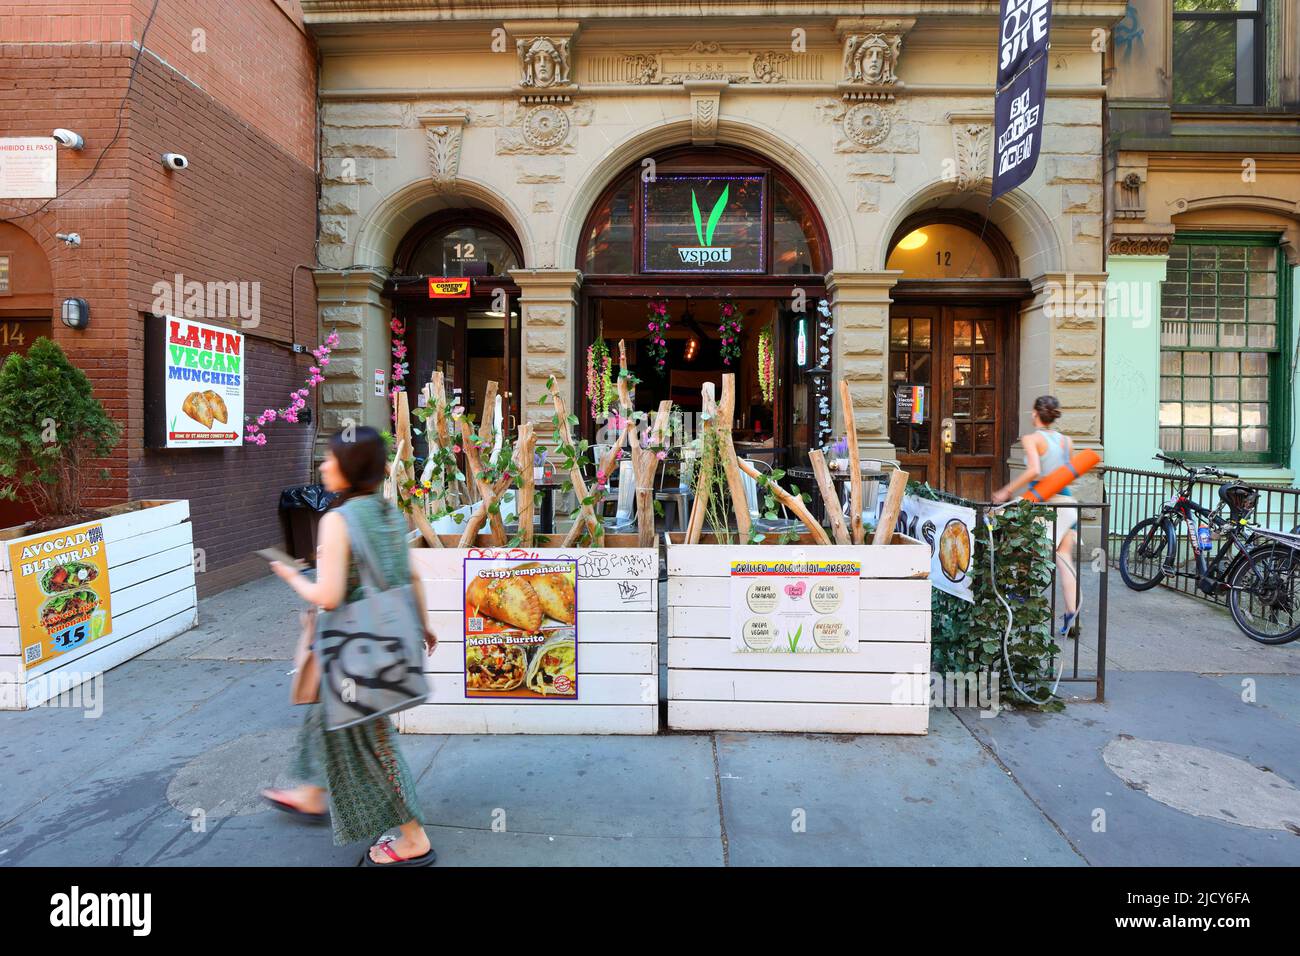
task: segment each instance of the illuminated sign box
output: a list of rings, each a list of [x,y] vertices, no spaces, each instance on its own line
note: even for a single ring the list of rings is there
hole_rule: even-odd
[[[470,278],[430,277],[428,280],[429,298],[433,299],[446,298],[468,298],[471,294],[471,282]]]
[[[643,185],[642,271],[685,273],[764,273],[765,223],[765,177],[760,175],[660,175]]]

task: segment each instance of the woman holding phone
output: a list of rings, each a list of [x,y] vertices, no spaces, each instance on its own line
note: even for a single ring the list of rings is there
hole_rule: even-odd
[[[1061,415],[1060,402],[1055,396],[1047,395],[1036,398],[1031,415],[1035,430],[1020,437],[1020,441],[1025,453],[1025,472],[992,495],[993,503],[1006,502],[1021,494],[1027,486],[1070,462],[1074,452],[1072,439],[1053,429],[1053,424]],[[1077,508],[1056,508],[1055,535],[1055,557],[1059,579],[1062,583],[1065,610],[1060,631],[1060,637],[1067,637],[1077,624],[1078,574],[1073,558],[1079,512]],[[1072,504],[1076,501],[1069,486],[1045,502],[1052,505]]]
[[[262,796],[278,809],[315,823],[332,820],[335,845],[343,845],[398,830],[397,838],[381,838],[370,847],[366,866],[424,866],[436,858],[422,825],[413,778],[397,744],[395,729],[387,716],[327,732],[320,702],[308,706],[292,771],[304,784],[291,789],[264,789]],[[350,547],[348,525],[340,511],[346,509],[355,526],[362,529],[386,587],[396,587],[411,579],[420,608],[425,606],[419,580],[409,570],[405,518],[378,493],[385,476],[388,455],[381,435],[371,427],[359,427],[350,441],[340,432],[330,440],[329,453],[318,469],[325,489],[338,495],[320,521],[316,581],[277,561],[270,566],[305,602],[327,610],[362,598],[360,575]],[[437,640],[425,630],[425,645],[431,652]]]

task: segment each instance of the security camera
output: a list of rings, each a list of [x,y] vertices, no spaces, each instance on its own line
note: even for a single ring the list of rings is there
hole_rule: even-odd
[[[63,146],[75,150],[79,150],[83,148],[84,140],[81,135],[73,131],[62,128],[56,128],[51,134],[56,141]]]
[[[163,153],[161,160],[163,165],[166,169],[173,170],[183,169],[189,167],[189,160],[181,153]]]

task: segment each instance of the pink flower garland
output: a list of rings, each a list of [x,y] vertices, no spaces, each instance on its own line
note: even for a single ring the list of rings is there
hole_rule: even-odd
[[[277,409],[267,408],[252,422],[246,424],[245,439],[248,443],[263,446],[267,443],[267,437],[262,428],[279,419],[292,424],[299,422],[299,414],[305,406],[311,390],[324,381],[323,368],[329,364],[329,356],[333,348],[337,347],[340,339],[337,331],[331,331],[322,345],[310,352],[317,363],[310,367],[305,386],[289,393],[290,402],[285,408]]]
[[[648,304],[649,315],[647,325],[649,340],[647,351],[650,358],[654,360],[657,373],[661,376],[666,375],[666,360],[668,352],[665,334],[670,325],[667,315],[667,300],[650,300]]]
[[[719,329],[720,335],[720,355],[725,365],[731,366],[733,359],[739,361],[742,355],[741,337],[742,333],[741,317],[739,309],[730,300],[724,300],[720,307],[721,317]]]
[[[409,363],[405,361],[407,354],[407,347],[404,341],[406,328],[403,319],[395,316],[391,321],[393,364],[391,378],[392,383],[389,393],[390,406],[399,392],[403,391],[403,383],[409,371]],[[395,409],[391,414],[395,422]]]

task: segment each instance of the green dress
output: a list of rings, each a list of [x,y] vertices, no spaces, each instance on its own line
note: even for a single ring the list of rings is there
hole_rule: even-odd
[[[399,825],[421,817],[413,778],[397,744],[397,732],[388,716],[334,731],[325,731],[321,703],[309,705],[298,739],[298,752],[291,772],[304,783],[325,787],[329,790],[334,844],[343,846],[363,839],[372,840]],[[377,494],[356,497],[342,505],[365,531],[386,587],[398,586],[410,577],[405,535],[406,525],[400,513]],[[347,603],[361,598],[360,576],[354,559],[349,559]]]

